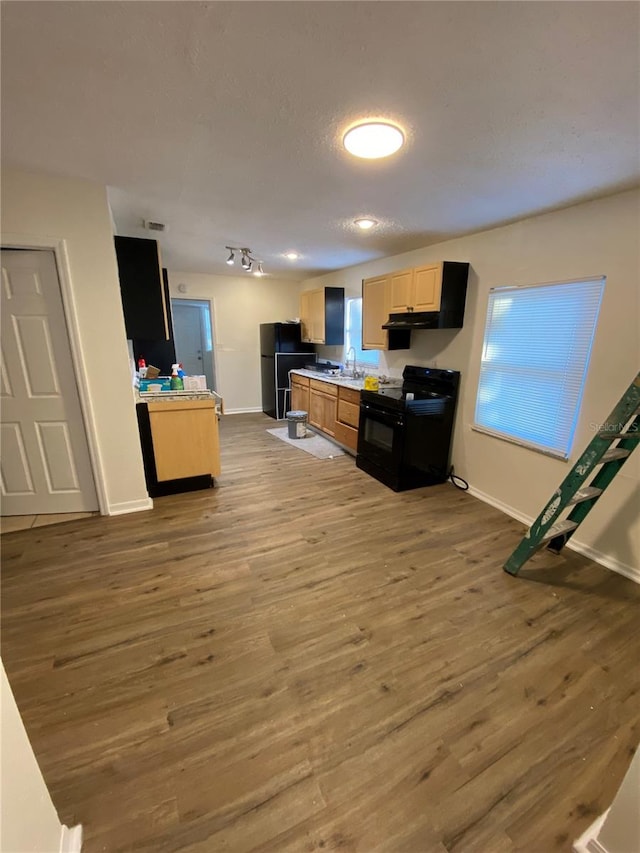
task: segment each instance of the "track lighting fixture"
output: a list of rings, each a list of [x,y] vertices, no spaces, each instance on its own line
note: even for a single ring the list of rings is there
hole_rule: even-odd
[[[225,246],[230,253],[226,263],[230,265],[234,265],[236,252],[241,256],[241,265],[244,270],[248,272],[254,272],[255,275],[262,276],[265,274],[263,269],[262,262],[254,258],[250,248],[246,247],[239,247]],[[253,270],[254,264],[257,264],[257,269]]]

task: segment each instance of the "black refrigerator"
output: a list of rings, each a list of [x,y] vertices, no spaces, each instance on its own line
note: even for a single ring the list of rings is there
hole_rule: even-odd
[[[289,370],[301,368],[317,360],[313,344],[301,343],[301,328],[299,323],[279,323],[260,324],[261,377],[262,391],[262,411],[275,419],[283,419],[290,404],[290,387]]]

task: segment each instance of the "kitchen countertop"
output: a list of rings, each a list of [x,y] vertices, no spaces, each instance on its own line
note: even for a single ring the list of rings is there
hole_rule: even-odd
[[[215,400],[217,413],[223,413],[223,402],[221,396],[211,391],[200,391],[176,393],[169,391],[142,394],[136,389],[134,389],[136,403],[163,402],[178,402],[208,400]]]
[[[319,371],[313,371],[302,368],[290,370],[290,373],[333,384],[339,387],[344,387],[361,392],[364,388],[364,378],[360,379],[331,374]],[[385,387],[402,386],[402,379],[391,379],[386,381],[380,380],[380,385]]]

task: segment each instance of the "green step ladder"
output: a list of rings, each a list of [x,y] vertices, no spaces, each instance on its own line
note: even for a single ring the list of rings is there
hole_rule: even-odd
[[[515,576],[524,564],[543,545],[555,553],[559,553],[615,477],[637,445],[640,435],[640,371],[598,432],[544,508],[523,539],[510,556],[504,566],[505,571]],[[565,520],[559,520],[560,515],[569,507],[573,507]]]

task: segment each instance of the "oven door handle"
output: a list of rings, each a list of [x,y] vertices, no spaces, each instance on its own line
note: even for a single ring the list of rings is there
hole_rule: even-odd
[[[361,407],[362,411],[366,413],[366,416],[390,426],[404,426],[404,420],[401,416],[387,412],[382,411],[377,408],[362,402]]]

